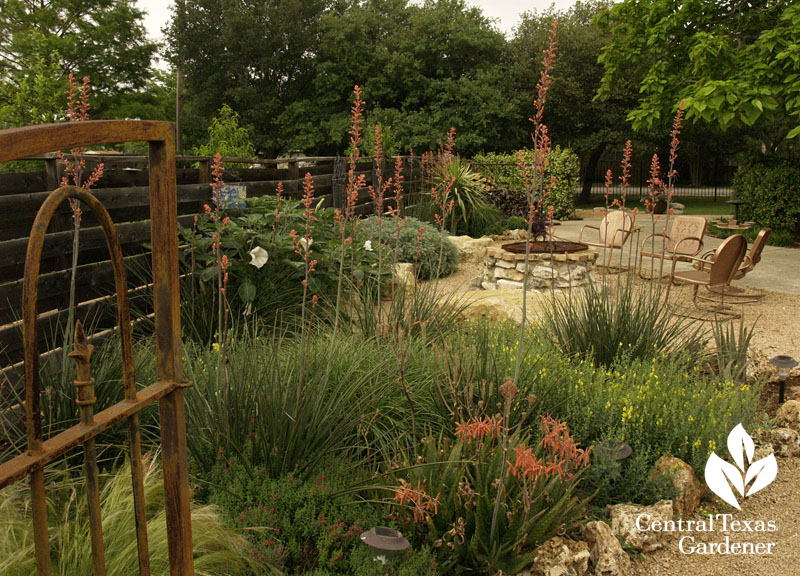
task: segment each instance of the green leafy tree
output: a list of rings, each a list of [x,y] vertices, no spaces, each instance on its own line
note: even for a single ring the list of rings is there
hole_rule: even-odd
[[[137,7],[135,0],[51,0],[47,2],[34,2],[27,0],[1,0],[0,5],[0,84],[11,85],[17,79],[29,76],[43,69],[51,70],[60,69],[59,78],[71,73],[78,77],[88,76],[99,99],[99,108],[102,113],[105,98],[119,93],[132,92],[144,87],[149,77],[149,70],[157,45],[148,40],[142,20],[144,12]],[[58,92],[58,97],[63,99],[63,87]]]
[[[598,17],[598,23],[610,32],[610,40],[601,57],[605,71],[599,96],[607,98],[622,90],[636,89],[639,93],[637,106],[628,116],[636,129],[665,125],[683,100],[687,118],[724,130],[739,126],[752,127],[769,150],[776,150],[786,139],[800,135],[800,5],[790,0],[756,0],[746,4],[700,0],[681,2],[673,0],[625,0]]]
[[[0,127],[10,127],[54,122],[63,117],[63,101],[67,83],[56,60],[57,56],[45,54],[43,38],[38,34],[40,43],[33,43],[34,50],[20,59],[21,64],[19,69],[9,69],[7,78],[0,82]]]
[[[340,153],[347,147],[351,88],[360,84],[369,110],[365,124],[389,127],[397,151],[434,149],[440,137],[453,125],[460,133],[460,149],[466,153],[496,146],[512,121],[513,107],[501,67],[507,42],[478,8],[469,8],[463,0],[429,0],[420,6],[405,0],[358,0],[343,2],[316,0],[300,3],[285,1],[237,5],[219,0],[201,0],[190,3],[177,2],[169,31],[170,59],[184,72],[187,117],[208,118],[225,102],[240,114],[244,123],[253,126],[255,146],[273,154],[297,148],[318,153]],[[188,135],[198,140],[204,128],[188,121]]]
[[[285,106],[299,99],[308,91],[314,76],[315,57],[320,39],[319,22],[322,15],[333,6],[335,0],[278,0],[267,2],[230,2],[226,0],[200,0],[189,2],[178,0],[173,7],[173,17],[166,31],[169,46],[168,57],[184,76],[185,115],[188,121],[185,127],[188,139],[200,140],[205,121],[214,116],[221,106],[226,103],[241,115],[243,123],[253,126],[256,146],[276,154],[282,149],[277,120]],[[201,121],[190,122],[193,117]]]
[[[246,158],[255,156],[255,149],[251,139],[250,132],[247,128],[240,125],[240,116],[227,105],[223,105],[218,114],[211,122],[208,128],[208,139],[206,143],[198,147],[195,151],[198,155],[209,156],[219,154],[224,157],[241,157]]]

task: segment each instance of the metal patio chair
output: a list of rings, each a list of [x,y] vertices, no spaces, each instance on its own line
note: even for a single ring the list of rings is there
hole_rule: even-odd
[[[707,225],[707,220],[702,216],[677,215],[673,220],[669,235],[665,233],[654,233],[649,235],[642,241],[639,253],[637,267],[639,274],[642,278],[648,278],[643,274],[642,265],[643,257],[649,257],[655,259],[678,261],[690,261],[689,258],[698,255],[703,248],[703,238]]]
[[[665,302],[668,302],[672,285],[677,283],[693,285],[693,302],[697,308],[701,309],[697,303],[698,297],[698,289],[702,286],[709,288],[717,287],[721,289],[721,300],[719,306],[709,311],[726,315],[732,318],[739,316],[725,308],[725,288],[733,278],[744,259],[747,248],[747,240],[742,234],[735,234],[726,239],[714,252],[709,258],[686,257],[690,260],[699,264],[698,268],[684,271],[675,271],[678,259],[673,259],[665,298]]]
[[[635,233],[638,240],[639,228],[634,226],[634,222],[629,212],[621,210],[608,211],[598,226],[586,225],[582,226],[578,242],[589,246],[606,249],[603,266],[610,267],[614,249],[622,250],[629,237]],[[597,241],[587,240],[583,238],[586,229],[591,229],[597,231]]]

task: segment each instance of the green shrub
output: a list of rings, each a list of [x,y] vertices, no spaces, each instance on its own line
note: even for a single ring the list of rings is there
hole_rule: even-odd
[[[737,171],[733,185],[736,196],[745,202],[739,209],[741,219],[755,221],[759,226],[773,228],[773,237],[778,233],[789,233],[795,238],[800,237],[800,164],[779,159],[768,159],[743,165]]]
[[[374,244],[379,240],[390,250],[398,249],[395,257],[398,262],[417,263],[417,275],[423,279],[435,278],[438,270],[440,277],[448,276],[457,270],[459,259],[458,249],[447,238],[447,234],[442,234],[436,225],[411,217],[399,231],[399,238],[394,237],[397,230],[393,222],[384,219],[382,230],[382,238],[377,216],[371,216],[361,222],[357,234],[359,238],[356,244],[361,245],[368,238]],[[420,229],[424,229],[423,234],[419,233]]]
[[[506,229],[513,230],[523,229],[527,229],[528,225],[527,221],[523,217],[517,216],[512,216],[507,219],[506,224]]]
[[[87,510],[85,482],[81,476],[48,483],[48,511],[50,527],[50,551],[55,574],[62,576],[83,576],[93,573],[89,524]],[[193,506],[191,511],[194,566],[197,574],[215,575],[248,574],[268,566],[251,559],[246,540],[223,522],[218,509],[212,506]],[[107,574],[138,574],[138,566],[133,497],[130,468],[126,465],[105,480],[100,496]],[[19,484],[0,491],[0,574],[7,576],[27,576],[36,573],[30,499],[24,485]],[[169,568],[164,483],[158,466],[152,463],[146,470],[144,482],[148,539],[152,575],[168,576]]]
[[[571,149],[555,146],[550,153],[548,166],[544,180],[548,184],[552,177],[556,176],[556,186],[552,193],[546,200],[541,210],[546,214],[550,205],[554,206],[554,218],[559,219],[570,219],[574,212],[574,196],[579,186],[579,161],[577,156]],[[507,215],[526,216],[528,211],[524,208],[527,203],[524,196],[522,179],[519,168],[517,154],[499,154],[491,153],[476,156],[473,161],[478,164],[487,164],[480,167],[481,173],[490,179],[496,188],[508,189],[519,193],[503,200],[500,207]],[[525,155],[530,161],[533,157],[533,150],[525,150]]]
[[[210,501],[228,513],[231,523],[244,533],[249,534],[250,546],[256,559],[266,562],[288,574],[312,574],[320,576],[372,574],[361,564],[372,565],[376,552],[360,542],[360,534],[374,526],[386,525],[381,506],[374,502],[359,500],[353,496],[351,487],[367,480],[367,472],[346,462],[328,461],[315,472],[302,475],[287,474],[274,479],[270,471],[261,469],[250,470],[235,457],[221,457],[210,476]],[[432,574],[430,553],[425,549],[400,554],[393,568],[409,574]],[[409,572],[413,568],[423,568],[418,572]]]
[[[300,202],[284,199],[279,202],[275,196],[246,199],[246,210],[223,210],[220,218],[230,218],[222,233],[222,252],[228,259],[227,304],[235,319],[253,313],[264,323],[271,324],[279,318],[298,316],[302,301],[304,270],[301,256],[297,253],[292,240],[292,231],[303,232],[305,225],[304,208]],[[185,332],[188,338],[208,344],[215,340],[218,290],[216,261],[213,251],[213,237],[216,233],[216,225],[208,215],[202,215],[195,228],[180,228],[181,240],[189,249],[182,253],[182,269],[189,274],[182,285],[182,303],[188,310]],[[339,234],[334,232],[334,210],[318,208],[314,212],[312,258],[317,261],[314,272],[309,276],[309,291],[326,302],[336,297],[340,254]],[[377,272],[377,252],[365,250],[362,242],[354,245],[354,273],[363,276]],[[268,258],[261,268],[252,265],[250,251],[262,247],[268,254]],[[144,292],[139,298],[151,297]],[[348,254],[348,275],[351,261]]]

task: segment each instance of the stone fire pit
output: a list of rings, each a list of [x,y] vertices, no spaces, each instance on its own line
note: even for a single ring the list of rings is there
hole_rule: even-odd
[[[583,244],[571,242],[532,242],[529,256],[528,277],[527,286],[529,290],[540,291],[561,290],[584,286],[592,282],[592,275],[598,255],[596,251]],[[525,242],[515,242],[488,248],[484,261],[483,279],[481,285],[485,290],[506,289],[523,289],[525,259]]]

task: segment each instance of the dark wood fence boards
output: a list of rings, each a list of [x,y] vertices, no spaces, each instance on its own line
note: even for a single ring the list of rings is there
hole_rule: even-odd
[[[0,380],[16,381],[21,372],[22,346],[20,319],[23,269],[31,226],[38,210],[50,192],[60,186],[61,172],[58,160],[52,156],[35,158],[43,164],[42,172],[20,173],[0,173],[0,359]],[[146,156],[104,155],[87,154],[85,174],[89,174],[97,163],[104,162],[104,176],[92,190],[93,195],[106,207],[116,226],[129,274],[129,288],[136,289],[136,268],[149,267],[150,257],[145,245],[150,241],[150,190],[148,186],[149,167]],[[301,198],[303,177],[309,172],[313,177],[316,198],[324,200],[323,207],[342,206],[348,159],[339,157],[272,159],[226,158],[225,183],[246,186],[247,198],[274,195],[280,182],[287,198]],[[44,351],[58,348],[66,320],[70,289],[73,240],[72,212],[68,204],[60,206],[46,235],[42,253],[38,297],[40,350]],[[114,328],[113,289],[114,278],[102,231],[90,211],[83,211],[79,240],[79,264],[76,277],[77,317],[99,330]],[[184,155],[176,160],[178,223],[189,228],[194,218],[211,199],[211,158]],[[421,168],[418,159],[404,158],[405,193],[411,198],[421,188]],[[369,214],[374,210],[368,188],[359,191],[356,213]],[[357,167],[358,174],[365,174],[367,186],[376,180],[375,166],[371,158],[365,158]],[[386,162],[384,179],[393,175],[393,162]]]

